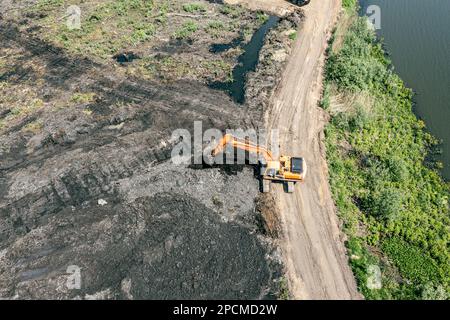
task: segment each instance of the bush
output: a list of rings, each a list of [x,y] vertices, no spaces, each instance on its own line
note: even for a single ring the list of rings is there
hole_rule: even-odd
[[[266,13],[262,12],[257,12],[257,17],[258,21],[262,24],[268,21],[269,20],[269,16]]]
[[[398,157],[395,157],[387,159],[387,166],[389,170],[391,176],[391,180],[394,182],[405,182],[405,180],[407,180],[409,175],[407,166],[406,165],[405,161]]]
[[[206,12],[206,8],[204,4],[200,3],[190,3],[188,4],[184,4],[183,6],[183,10],[190,13],[202,12]]]
[[[175,32],[174,37],[178,39],[185,39],[191,37],[198,29],[199,28],[197,24],[193,21],[188,21],[183,24],[182,27]]]
[[[350,119],[350,124],[349,122],[350,130],[353,130],[351,131],[359,130],[363,129],[366,124],[370,121],[371,117],[370,115],[364,106],[359,106],[356,108],[356,112],[353,118]]]
[[[327,67],[327,80],[337,83],[339,87],[355,91],[359,91],[369,89],[375,84],[384,83],[386,78],[390,75],[386,65],[387,61],[379,58],[378,45],[375,43],[376,37],[374,32],[368,30],[365,18],[359,18],[349,31],[345,39],[343,48],[336,54],[331,53]],[[375,51],[376,55],[372,55]]]
[[[400,191],[395,189],[389,188],[384,188],[381,190],[370,190],[368,196],[362,199],[362,208],[369,213],[375,217],[384,221],[390,222],[398,218],[403,209],[402,203],[403,201],[403,197]]]
[[[357,4],[357,0],[343,0],[342,3],[343,7],[347,9],[352,9],[356,8]]]
[[[384,251],[394,263],[405,278],[416,283],[425,283],[440,280],[437,266],[434,260],[425,252],[419,248],[406,243],[406,242],[397,237],[387,239],[383,242],[382,247]]]
[[[442,285],[436,285],[431,282],[428,282],[424,287],[422,293],[422,297],[420,297],[424,300],[448,300],[449,296]]]

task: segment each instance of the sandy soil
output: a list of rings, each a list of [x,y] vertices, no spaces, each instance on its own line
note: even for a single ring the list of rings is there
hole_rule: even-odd
[[[308,175],[305,182],[297,186],[294,194],[284,193],[282,185],[274,185],[273,188],[277,198],[280,212],[284,237],[282,243],[290,290],[295,299],[354,299],[359,298],[354,278],[347,261],[346,253],[328,183],[327,166],[323,151],[322,138],[325,115],[318,105],[321,93],[323,61],[329,35],[341,7],[340,1],[336,0],[311,1],[304,9],[305,19],[278,90],[274,96],[272,110],[267,113],[267,128],[278,128],[280,132],[281,153],[304,156],[308,164]]]

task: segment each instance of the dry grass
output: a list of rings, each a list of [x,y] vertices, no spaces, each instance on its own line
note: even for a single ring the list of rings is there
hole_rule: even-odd
[[[358,111],[361,111],[361,109],[368,114],[373,114],[374,108],[376,102],[373,96],[366,92],[362,92],[338,91],[335,85],[331,85],[329,91],[330,89],[330,102],[328,111],[331,115],[335,115],[339,113],[345,113],[352,116]]]
[[[34,121],[32,122],[31,122],[24,127],[23,128],[22,130],[24,131],[34,133],[32,134],[37,134],[42,131],[43,128],[43,124],[39,121]]]
[[[334,35],[335,38],[333,43],[331,49],[334,53],[338,52],[342,47],[345,36],[346,35],[349,28],[355,20],[356,16],[346,11],[343,11],[340,18],[338,23],[337,24],[336,29]]]

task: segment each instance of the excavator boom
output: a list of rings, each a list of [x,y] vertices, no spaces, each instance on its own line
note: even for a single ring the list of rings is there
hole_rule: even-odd
[[[224,151],[224,150],[227,145],[230,145],[235,148],[262,155],[266,162],[273,161],[273,156],[271,152],[265,148],[257,145],[249,141],[244,139],[240,139],[230,134],[226,134],[219,142],[217,146],[213,150],[211,153],[213,157],[214,157]]]

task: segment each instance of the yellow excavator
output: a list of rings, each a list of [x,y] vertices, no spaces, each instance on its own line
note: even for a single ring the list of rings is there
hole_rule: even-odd
[[[239,149],[258,154],[263,157],[260,162],[261,170],[260,169],[261,186],[261,191],[265,193],[270,191],[270,183],[274,181],[284,182],[286,192],[290,193],[294,192],[294,187],[295,183],[303,181],[306,175],[307,167],[304,158],[281,155],[278,159],[274,159],[271,151],[265,148],[251,142],[247,139],[241,139],[227,133],[212,150],[210,155],[214,158],[225,150],[226,146],[231,145],[234,149]]]

